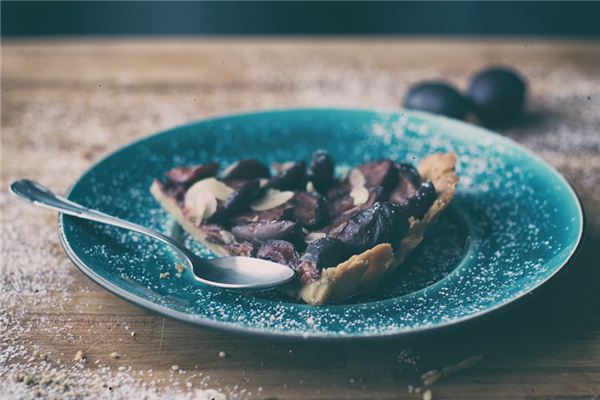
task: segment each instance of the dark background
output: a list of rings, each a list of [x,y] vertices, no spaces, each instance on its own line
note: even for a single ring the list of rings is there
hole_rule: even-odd
[[[2,33],[4,37],[79,35],[229,35],[249,34],[256,35],[388,35],[487,35],[504,36],[519,35],[593,37],[600,37],[600,2],[344,2],[137,2],[77,2],[65,1],[21,2],[1,1]]]

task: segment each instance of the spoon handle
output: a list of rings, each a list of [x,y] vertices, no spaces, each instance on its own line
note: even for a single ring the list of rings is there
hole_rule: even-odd
[[[189,263],[192,264],[191,257],[195,257],[188,249],[182,246],[171,238],[163,234],[145,227],[83,206],[77,203],[57,195],[49,189],[38,183],[27,179],[21,179],[13,182],[10,186],[11,192],[20,198],[37,206],[57,211],[77,217],[119,227],[149,236],[161,241],[170,246]]]

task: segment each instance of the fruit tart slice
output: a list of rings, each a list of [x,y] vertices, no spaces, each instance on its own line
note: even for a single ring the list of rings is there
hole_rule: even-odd
[[[154,197],[187,232],[218,255],[242,255],[272,260],[287,265],[297,272],[297,279],[280,290],[313,305],[335,303],[372,290],[401,264],[412,250],[420,244],[428,227],[439,213],[445,209],[452,199],[458,180],[455,170],[456,156],[452,153],[437,153],[423,159],[417,167],[387,159],[368,162],[354,167],[346,177],[335,177],[333,160],[325,151],[316,151],[308,165],[303,162],[287,162],[269,167],[254,159],[241,160],[218,173],[220,167],[215,163],[174,168],[161,179],[155,179],[150,189]]]

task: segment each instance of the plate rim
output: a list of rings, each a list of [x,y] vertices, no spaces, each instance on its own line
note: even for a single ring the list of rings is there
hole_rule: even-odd
[[[440,322],[434,325],[402,329],[385,333],[351,333],[343,335],[316,332],[306,333],[291,331],[266,331],[260,328],[245,326],[198,317],[191,314],[175,310],[153,302],[123,289],[99,275],[89,266],[79,258],[69,243],[64,226],[64,213],[59,213],[57,228],[60,243],[68,257],[81,272],[98,285],[121,298],[154,313],[196,326],[213,330],[257,337],[290,340],[298,339],[315,341],[362,340],[385,339],[410,336],[438,331],[469,322],[496,312],[516,303],[541,288],[561,271],[576,257],[582,245],[585,231],[586,221],[585,212],[580,198],[570,182],[563,174],[531,150],[510,138],[477,125],[473,125],[463,121],[425,112],[400,108],[355,108],[333,107],[295,107],[293,108],[281,108],[259,109],[227,114],[217,114],[170,127],[134,140],[106,154],[83,171],[67,191],[66,197],[69,198],[74,188],[86,176],[99,165],[116,154],[156,137],[177,129],[184,129],[200,123],[207,123],[227,118],[291,112],[310,112],[319,111],[366,112],[378,114],[409,114],[429,120],[435,120],[445,123],[465,125],[470,129],[475,129],[517,148],[550,171],[564,184],[575,201],[581,222],[575,247],[560,265],[548,276],[531,287],[504,301],[493,306],[453,320]]]

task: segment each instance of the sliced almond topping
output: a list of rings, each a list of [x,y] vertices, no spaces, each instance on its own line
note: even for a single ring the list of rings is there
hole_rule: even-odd
[[[294,192],[290,191],[281,191],[274,189],[268,189],[265,195],[259,199],[255,200],[251,205],[251,209],[255,211],[264,211],[272,209],[281,205],[285,203],[294,197]]]
[[[307,234],[304,239],[304,240],[306,243],[310,243],[322,238],[323,238],[327,235],[323,232],[314,232]]]
[[[355,168],[351,172],[349,176],[349,181],[351,185],[352,189],[350,195],[353,199],[354,206],[358,206],[363,204],[367,202],[369,198],[369,193],[365,185],[366,181],[365,177],[361,171]]]
[[[214,178],[207,178],[197,183],[202,183],[205,188],[213,194],[215,198],[219,200],[224,201],[231,195],[236,191],[222,182]]]
[[[217,208],[217,198],[223,198],[229,188],[225,185],[219,185],[215,178],[209,178],[198,182],[188,189],[185,195],[184,203],[186,216],[198,222],[206,219],[213,215]],[[213,191],[213,190],[218,193],[218,197]]]

